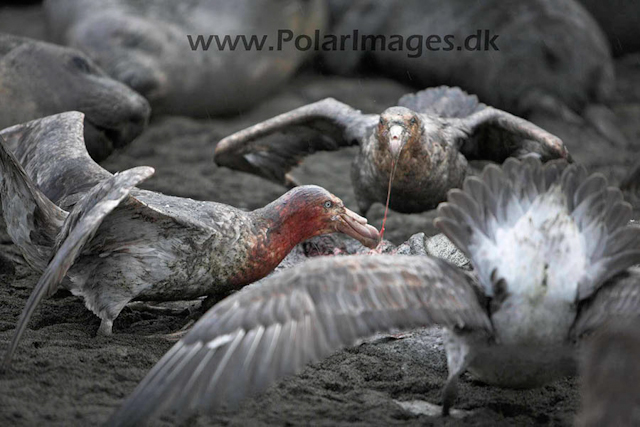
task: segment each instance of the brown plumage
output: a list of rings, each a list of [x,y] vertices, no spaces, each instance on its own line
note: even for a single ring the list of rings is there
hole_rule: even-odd
[[[364,215],[374,202],[385,203],[393,158],[397,159],[397,167],[393,182],[390,207],[399,212],[419,212],[432,209],[445,200],[448,189],[460,187],[470,171],[468,160],[479,159],[501,162],[510,156],[520,157],[533,156],[546,160],[571,157],[560,139],[527,121],[503,111],[479,103],[476,97],[467,94],[458,88],[442,86],[403,96],[398,102],[399,106],[389,108],[381,114],[363,114],[347,105],[330,98],[298,108],[228,136],[219,142],[215,151],[215,161],[219,165],[255,174],[276,182],[290,185],[295,183],[287,173],[307,155],[320,150],[337,150],[345,146],[359,145],[360,149],[353,162],[351,175],[359,208]]]

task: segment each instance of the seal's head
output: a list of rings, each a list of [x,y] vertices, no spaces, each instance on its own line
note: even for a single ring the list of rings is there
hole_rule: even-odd
[[[161,58],[171,55],[170,48],[175,42],[173,35],[174,30],[149,19],[132,15],[127,17],[111,11],[102,15],[98,14],[87,16],[73,27],[72,45],[82,51],[89,53],[96,62],[108,75],[130,87],[143,96],[154,106],[164,98],[169,90],[169,81],[161,62]],[[188,79],[193,78],[187,73],[182,73],[180,78]]]
[[[125,85],[110,78],[88,57],[81,52],[71,48],[20,38],[13,38],[13,47],[0,57],[0,61],[4,66],[5,73],[0,91],[20,101],[12,106],[9,116],[15,123],[4,123],[8,126],[41,117],[74,110],[85,113],[85,139],[89,153],[97,160],[104,158],[115,148],[125,146],[141,133],[146,126],[151,112],[148,102],[140,95]],[[0,44],[9,43],[3,36],[0,40]]]

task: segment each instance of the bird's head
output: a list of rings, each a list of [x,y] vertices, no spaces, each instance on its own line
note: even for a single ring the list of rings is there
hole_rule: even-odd
[[[421,120],[417,113],[407,108],[397,106],[386,109],[381,115],[376,132],[376,136],[381,147],[388,150],[394,160],[398,159],[403,148],[419,138],[422,132],[422,125]]]
[[[341,232],[352,237],[368,247],[375,248],[380,238],[378,230],[367,223],[367,219],[346,208],[342,200],[321,187],[313,185],[307,185],[294,188],[288,192],[279,199],[280,217],[284,223],[284,229],[298,236],[301,241],[320,235]]]

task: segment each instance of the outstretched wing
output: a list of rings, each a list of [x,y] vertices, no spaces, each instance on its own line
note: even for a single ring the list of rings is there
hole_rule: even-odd
[[[438,116],[444,118],[464,118],[468,116],[484,109],[486,105],[479,102],[477,96],[468,94],[458,87],[438,86],[440,87],[429,88],[418,92],[414,94],[406,94],[400,98],[398,105],[408,108],[419,113]]]
[[[528,121],[479,102],[475,95],[470,95],[457,87],[440,86],[404,96],[399,100],[399,104],[419,113],[444,119],[445,124],[458,130],[462,136],[458,142],[461,151],[468,159],[489,160],[501,162],[510,157],[524,157],[532,154],[544,160],[559,158],[570,159],[568,151],[560,139]]]
[[[10,127],[0,131],[0,135],[5,138],[8,148],[14,155],[38,188],[55,204],[65,210],[70,210],[72,206],[100,181],[110,178],[112,174],[98,165],[88,154],[84,140],[84,113],[71,111],[46,117]]]
[[[454,328],[491,330],[490,322],[479,300],[475,287],[466,275],[443,260],[418,256],[365,256],[325,257],[313,260],[273,276],[258,288],[246,289],[222,301],[206,313],[183,340],[176,344],[153,368],[107,425],[114,426],[136,426],[159,411],[172,410],[183,416],[200,409],[214,410],[225,404],[233,406],[251,393],[262,391],[277,379],[297,371],[306,364],[327,356],[341,347],[348,346],[377,332],[439,324]]]
[[[318,151],[334,151],[344,147],[358,144],[371,134],[371,130],[378,120],[378,115],[365,115],[345,104],[331,98],[327,98],[280,115],[226,137],[219,142],[215,150],[215,161],[218,165],[254,174],[282,184],[288,184],[286,174],[306,156]]]
[[[561,158],[571,161],[570,154],[561,139],[528,121],[501,110],[491,107],[486,107],[466,117],[450,119],[448,124],[460,130],[467,136],[461,140],[461,152],[469,159],[490,160],[500,162],[511,156],[521,158],[532,155],[544,161]]]
[[[593,332],[609,324],[632,321],[640,322],[640,268],[632,268],[613,278],[598,290],[591,299],[584,303],[574,326],[573,330],[576,337]]]
[[[17,158],[29,177],[43,194],[57,206],[69,211],[99,183],[111,178],[113,174],[100,166],[88,155],[84,140],[84,113],[72,111],[46,117],[1,130],[0,135],[6,139],[8,148]],[[180,215],[182,212],[172,212],[165,207],[168,196],[137,189],[132,196],[138,203],[136,208],[146,215],[170,221],[178,220],[184,223],[190,223],[199,220],[192,215]]]
[[[545,255],[550,269],[557,267],[555,274],[567,274],[567,281],[579,276],[577,299],[586,299],[608,279],[640,261],[640,228],[628,225],[631,215],[631,206],[623,200],[620,190],[607,185],[607,181],[600,173],[588,176],[585,167],[574,165],[564,167],[557,163],[541,164],[539,160],[530,158],[522,161],[511,158],[500,168],[494,165],[487,166],[479,177],[470,177],[465,180],[462,190],[454,189],[449,192],[448,201],[439,206],[435,225],[470,258],[488,295],[492,295],[492,289],[500,278],[495,273],[499,266],[517,276],[518,272],[498,255],[504,252],[522,251],[534,246],[541,250],[558,249],[569,239],[581,246],[581,250],[565,247],[568,251],[555,257]],[[575,224],[575,228],[553,223],[555,217],[563,217]],[[537,236],[522,236],[518,229],[528,226]],[[570,262],[577,262],[575,272],[569,265],[556,265],[561,259]],[[551,224],[559,234],[553,234],[542,227],[542,223]],[[525,216],[531,219],[526,223],[518,222]],[[582,259],[585,263],[581,268],[577,267]]]
[[[66,219],[57,240],[55,254],[30,296],[22,313],[8,349],[3,357],[2,368],[7,369],[21,337],[34,310],[43,297],[53,294],[80,252],[84,246],[93,236],[105,217],[117,207],[123,199],[127,197],[133,187],[153,174],[154,170],[149,167],[138,167],[115,175],[95,186],[74,208]]]

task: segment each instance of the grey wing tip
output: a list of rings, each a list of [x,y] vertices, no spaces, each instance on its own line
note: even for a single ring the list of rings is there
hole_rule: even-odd
[[[214,149],[214,153],[213,160],[216,165],[221,166],[226,166],[230,163],[228,161],[229,155],[232,151],[233,144],[240,139],[237,137],[238,133],[234,133],[220,140],[216,145]]]
[[[37,306],[45,294],[49,283],[50,274],[45,274],[49,271],[45,271],[43,275],[32,292],[21,314],[11,339],[9,346],[4,354],[0,368],[0,372],[4,372],[8,370],[10,366],[16,351],[30,319]]]
[[[341,102],[336,99],[332,97],[327,97],[319,101],[317,102],[319,103],[330,103]]]
[[[238,163],[238,159],[243,158],[243,153],[247,150],[242,148],[247,144],[251,142],[254,138],[259,137],[264,126],[264,122],[260,122],[249,127],[242,129],[227,136],[218,141],[214,149],[214,153],[213,160],[216,165],[223,167],[228,167],[232,168]]]
[[[78,120],[83,121],[86,115],[82,112],[74,110],[71,111],[68,111],[60,113],[57,115],[52,116],[52,117],[56,117],[56,116],[63,119]]]
[[[155,168],[148,166],[140,166],[138,167],[132,168],[118,173],[117,175],[124,176],[122,175],[127,175],[127,176],[131,175],[132,178],[136,178],[139,182],[145,180],[151,176],[155,173]]]

